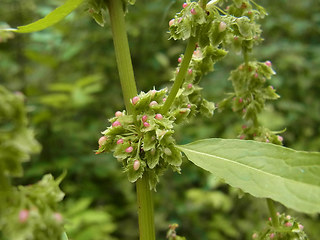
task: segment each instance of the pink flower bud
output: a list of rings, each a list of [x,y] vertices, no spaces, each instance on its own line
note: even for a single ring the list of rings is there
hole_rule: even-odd
[[[99,146],[101,146],[105,144],[108,138],[105,136],[104,136],[100,137],[100,139],[98,141]]]
[[[226,6],[226,10],[229,10],[230,6]]]
[[[63,219],[62,215],[59,213],[57,212],[53,214],[54,219],[59,223],[62,223]]]
[[[151,125],[147,122],[145,122],[143,123],[144,127],[149,127]]]
[[[155,117],[157,120],[160,120],[164,117],[160,114],[156,114]]]
[[[259,73],[255,73],[254,76],[256,78],[258,78],[259,75],[257,74]]]
[[[166,98],[163,98],[163,102],[167,101],[166,100]]]
[[[266,139],[266,143],[269,143],[270,142],[269,139]]]
[[[178,74],[180,70],[178,67],[176,70],[176,74]]]
[[[112,123],[112,127],[116,127],[121,126],[121,123],[118,121],[116,121]]]
[[[182,62],[182,58],[180,56],[178,59],[179,64],[180,63]]]
[[[245,135],[241,135],[240,138],[241,140],[245,139]]]
[[[117,140],[117,144],[123,144],[124,142],[125,141],[121,138],[122,139]]]
[[[292,216],[288,215],[287,214],[286,219],[290,220],[292,218],[290,217]]]
[[[192,69],[188,69],[188,74],[191,75],[193,71]]]
[[[292,227],[292,223],[290,222],[288,222],[284,224],[286,225],[284,226],[288,227]]]
[[[272,221],[272,218],[270,217],[267,219],[270,221]]]
[[[115,113],[116,118],[117,117],[119,117],[123,115],[122,112],[118,111]]]
[[[153,102],[150,102],[149,106],[151,107],[159,104],[155,101],[151,101]]]
[[[300,230],[303,230],[304,228],[304,226],[300,224],[298,226]]]
[[[182,7],[183,5],[183,8],[185,8],[189,5],[187,3],[183,3]]]
[[[130,147],[126,148],[125,152],[130,153],[133,151],[133,147],[132,146],[128,146]]]
[[[139,160],[135,160],[133,164],[133,168],[136,172],[140,167],[140,161]]]
[[[190,11],[191,14],[194,15],[196,14],[196,11],[193,7]]]
[[[273,239],[275,236],[275,234],[273,233],[270,234],[270,239]]]
[[[265,64],[269,67],[273,66],[271,65],[273,64],[269,61],[266,61]]]
[[[155,90],[151,90],[151,97],[154,97],[157,91]]]
[[[223,22],[220,22],[219,27],[219,32],[221,32],[225,31],[227,26],[225,22],[221,21]]]
[[[274,87],[272,86],[269,86],[273,91]]]
[[[170,28],[174,23],[174,19],[171,19],[169,22],[169,23]]]
[[[142,121],[145,122],[147,121],[148,117],[147,115],[143,115],[142,117]]]
[[[19,214],[19,222],[22,223],[26,222],[29,216],[29,211],[26,209],[24,209],[20,211]]]
[[[188,104],[187,107],[188,108],[190,109],[191,108],[191,104]]]
[[[141,99],[137,96],[136,96],[132,98],[132,104],[134,105]]]
[[[243,99],[241,98],[239,98],[238,102],[241,103],[243,102]]]
[[[188,87],[187,85],[188,89],[191,89],[193,85],[190,83],[189,85],[188,83]]]

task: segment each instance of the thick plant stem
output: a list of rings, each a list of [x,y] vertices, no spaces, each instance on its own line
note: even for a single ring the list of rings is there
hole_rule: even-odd
[[[191,60],[196,44],[196,38],[194,37],[190,37],[180,68],[168,97],[162,109],[162,113],[166,113],[170,108],[183,82],[188,70],[189,64]]]
[[[122,1],[118,0],[107,0],[113,36],[116,58],[125,105],[126,109],[129,114],[133,113],[133,109],[129,99],[137,95],[137,91],[134,76],[129,47],[126,31]],[[153,201],[152,193],[149,187],[149,178],[145,172],[142,179],[139,179],[136,184],[137,192],[138,213],[139,221],[140,240],[155,240],[154,218]]]
[[[131,98],[137,95],[137,91],[131,59],[127,35],[126,32],[125,22],[122,1],[118,0],[107,0],[110,17],[114,44],[116,56],[117,65],[119,73],[123,96],[126,108],[129,114],[133,111],[130,101]]]
[[[153,193],[150,189],[148,179],[148,178],[145,171],[144,176],[142,179],[137,180],[137,194],[138,206],[139,224],[140,236],[140,240],[155,240],[154,216],[153,203]]]
[[[274,204],[273,200],[272,200],[268,198],[267,200],[266,198],[267,202],[268,208],[271,215],[272,223],[273,227],[278,228],[279,226],[279,222],[276,210]]]

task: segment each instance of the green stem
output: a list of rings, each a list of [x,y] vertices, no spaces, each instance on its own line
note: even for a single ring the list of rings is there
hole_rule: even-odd
[[[118,0],[107,0],[112,30],[117,63],[124,100],[127,111],[129,114],[133,113],[133,108],[130,102],[131,98],[137,95],[137,91],[134,76],[129,47],[125,24],[122,1]],[[153,200],[152,192],[149,187],[149,178],[145,172],[142,179],[139,179],[136,184],[137,190],[138,215],[139,219],[139,224],[140,240],[155,240]]]
[[[166,113],[170,108],[183,82],[188,70],[189,64],[191,60],[196,44],[196,38],[194,37],[190,37],[181,65],[181,66],[175,80],[172,88],[167,99],[166,100],[164,105],[162,109],[162,113]]]
[[[153,194],[150,190],[147,172],[144,172],[144,177],[138,180],[137,181],[137,196],[138,206],[139,224],[140,236],[140,240],[155,240],[154,216],[153,203]]]
[[[273,200],[272,200],[268,198],[267,200],[266,198],[267,202],[268,208],[271,215],[272,223],[273,227],[278,228],[279,226],[279,221],[276,210],[274,204]]]
[[[131,58],[126,30],[122,1],[118,0],[107,0],[110,17],[114,43],[116,58],[123,96],[126,108],[129,114],[133,112],[133,109],[129,99],[137,95],[137,91],[131,59]]]
[[[245,67],[248,67],[249,60],[249,56],[248,51],[245,47],[242,48],[245,65]]]

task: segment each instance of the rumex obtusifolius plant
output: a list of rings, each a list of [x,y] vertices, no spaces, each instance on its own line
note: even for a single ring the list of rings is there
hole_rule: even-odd
[[[276,200],[289,207],[302,212],[311,213],[319,212],[320,194],[318,173],[320,172],[319,153],[300,152],[278,146],[270,143],[281,145],[282,137],[262,126],[258,121],[257,115],[263,110],[266,100],[279,98],[272,86],[267,86],[267,82],[274,73],[270,61],[259,62],[250,58],[252,47],[262,41],[260,25],[255,22],[266,15],[265,10],[253,1],[243,0],[226,1],[222,0],[204,1],[188,1],[182,4],[182,9],[169,23],[170,37],[175,40],[188,40],[186,51],[178,59],[178,66],[173,75],[174,83],[169,92],[167,89],[136,93],[133,71],[123,68],[123,64],[130,67],[130,53],[125,50],[127,43],[123,15],[127,4],[135,1],[99,0],[85,1],[88,12],[102,27],[105,23],[108,7],[115,43],[115,47],[126,110],[116,112],[110,120],[110,125],[99,140],[99,148],[95,153],[112,152],[122,165],[130,182],[137,182],[140,240],[154,240],[152,199],[150,191],[155,189],[160,177],[168,167],[179,173],[182,160],[181,151],[193,162],[200,167],[211,172],[232,186],[237,187],[254,196]],[[181,146],[177,145],[173,136],[175,124],[183,124],[199,114],[211,117],[216,106],[202,97],[199,83],[203,76],[214,70],[213,65],[224,58],[230,51],[242,53],[245,62],[232,72],[230,77],[235,91],[217,106],[220,110],[231,104],[234,111],[239,113],[247,123],[243,128],[240,138],[249,141],[226,139],[207,139]],[[272,201],[267,200],[272,220],[265,231],[253,237],[263,239],[306,239],[303,229],[297,222],[290,219],[285,220],[282,215],[277,216]],[[23,32],[40,30],[60,20],[81,4],[82,0],[68,0],[65,4],[49,15],[45,22],[40,21],[12,31]],[[176,225],[172,225],[168,232],[168,239],[183,239],[175,234]],[[22,221],[29,215],[24,210],[21,214]],[[119,48],[119,43],[124,44]]]

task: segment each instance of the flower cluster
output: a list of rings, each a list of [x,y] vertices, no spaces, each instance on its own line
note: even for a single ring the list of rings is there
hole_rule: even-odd
[[[181,12],[177,13],[174,19],[170,20],[169,25],[169,30],[172,38],[176,40],[181,39],[185,40],[191,37],[195,37],[199,38],[199,46],[202,48],[209,46],[216,47],[221,45],[225,48],[232,48],[239,51],[244,47],[251,50],[254,44],[261,42],[261,32],[260,25],[255,22],[256,19],[262,18],[266,14],[263,8],[257,5],[257,10],[253,9],[249,1],[234,1],[233,5],[227,6],[225,10],[220,9],[218,5],[223,3],[223,1],[210,1],[205,7],[201,7],[199,2],[192,2],[188,0],[183,6]]]
[[[7,239],[28,239],[41,240],[45,239],[60,240],[61,238],[61,234],[65,231],[63,226],[65,222],[62,215],[58,211],[58,203],[63,199],[64,193],[59,189],[59,184],[64,176],[60,176],[58,179],[54,180],[51,174],[47,174],[40,181],[35,184],[26,186],[20,186],[17,188],[13,188],[10,195],[6,196],[5,209],[0,216],[0,228]]]
[[[289,215],[276,213],[278,214],[277,215],[279,223],[279,227],[277,228],[273,227],[271,218],[269,218],[268,222],[268,226],[263,232],[259,233],[255,233],[252,235],[252,239],[271,240],[271,239],[276,240],[307,240],[308,238],[304,231],[303,232],[304,227],[303,225],[299,223],[296,219]]]
[[[149,184],[151,189],[155,189],[156,185],[159,181],[159,176],[169,167],[175,171],[180,172],[180,166],[182,162],[182,156],[180,152],[176,147],[175,141],[173,137],[173,125],[176,120],[187,117],[190,112],[189,108],[178,108],[167,113],[161,113],[161,109],[166,99],[166,89],[158,91],[152,90],[146,93],[142,92],[137,96],[131,99],[131,103],[135,112],[131,116],[125,112],[116,112],[114,117],[109,120],[111,124],[102,134],[105,135],[99,139],[99,150],[95,153],[108,152],[112,151],[115,158],[123,164],[124,170],[127,174],[129,181],[134,182],[144,174],[148,174],[150,180]]]

